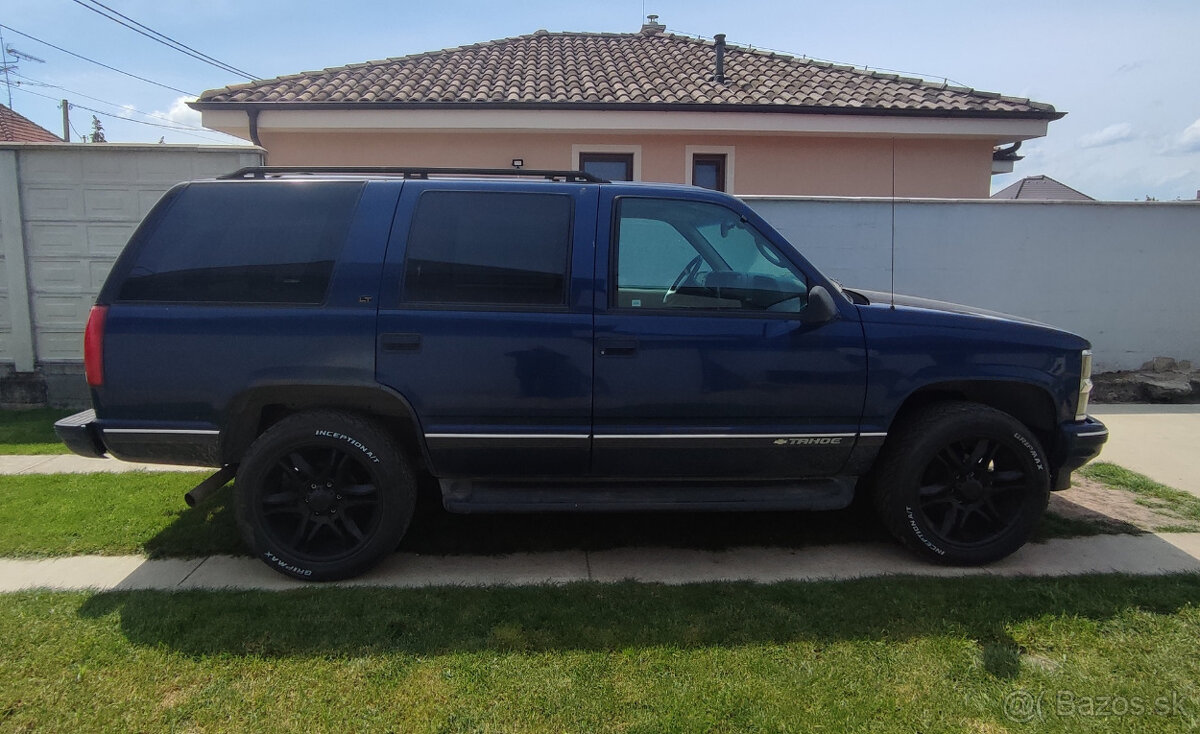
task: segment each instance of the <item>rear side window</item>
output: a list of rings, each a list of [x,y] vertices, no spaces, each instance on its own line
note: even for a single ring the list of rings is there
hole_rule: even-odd
[[[318,304],[323,301],[335,263],[344,244],[353,212],[364,184],[360,182],[288,182],[193,184],[181,193],[142,244],[116,298],[127,301]]]
[[[410,303],[480,305],[557,306],[565,303],[573,199],[565,195],[488,192],[428,191],[419,198],[410,231],[405,264],[403,299]]]

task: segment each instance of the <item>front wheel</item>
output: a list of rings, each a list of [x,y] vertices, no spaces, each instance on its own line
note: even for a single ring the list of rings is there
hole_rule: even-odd
[[[981,565],[1000,559],[1016,551],[1030,538],[1047,505],[1050,484],[1047,460],[1038,440],[1020,421],[998,410],[974,403],[953,402],[931,405],[911,415],[898,429],[899,433],[885,446],[875,473],[875,505],[881,519],[896,538],[926,558],[950,565]]]
[[[315,411],[289,416],[267,430],[252,444],[239,468],[235,484],[237,521],[244,540],[251,551],[276,571],[302,580],[325,581],[347,578],[363,572],[397,547],[412,517],[416,494],[414,477],[396,441],[380,425],[356,415],[334,411]]]

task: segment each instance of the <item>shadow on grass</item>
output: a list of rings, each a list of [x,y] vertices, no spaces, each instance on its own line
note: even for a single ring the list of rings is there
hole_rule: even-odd
[[[848,640],[902,641],[935,636],[966,637],[979,643],[983,666],[996,678],[1012,678],[1019,672],[1021,651],[1008,631],[1024,622],[1056,617],[1073,624],[1082,619],[1104,622],[1133,610],[1168,615],[1200,604],[1200,575],[1136,577],[1110,575],[1053,579],[971,578],[947,579],[898,577],[852,581],[763,585],[724,583],[677,586],[578,583],[564,586],[418,589],[318,588],[287,592],[119,592],[98,594],[82,601],[77,613],[86,619],[118,614],[122,634],[135,645],[168,648],[193,657],[218,654],[275,657],[302,655],[349,657],[395,651],[420,656],[455,653],[672,648],[732,647],[807,641],[821,643]]]
[[[411,525],[398,551],[430,555],[486,555],[565,550],[600,550],[626,546],[687,548],[713,550],[744,546],[801,547],[822,544],[886,540],[888,535],[869,510],[858,506],[835,512],[793,512],[691,513],[683,512],[503,514],[462,515],[447,512],[433,492],[422,491]],[[150,557],[247,554],[237,530],[233,506],[233,485],[224,487],[199,506],[178,511],[177,519],[144,544]]]
[[[435,490],[422,491],[414,518],[398,551],[428,555],[499,555],[515,553],[572,550],[596,551],[622,547],[647,547],[716,550],[748,546],[793,548],[859,542],[889,542],[891,538],[864,501],[843,510],[818,512],[685,512],[501,514],[460,515],[445,511]],[[147,553],[153,557],[217,554],[245,555],[233,513],[232,485],[224,488],[199,507],[180,511],[178,519],[146,543]],[[1094,513],[1095,517],[1062,517],[1048,513],[1033,540],[1111,533],[1139,532],[1135,527],[1113,523],[1110,518]]]
[[[581,549],[590,551],[624,547],[661,547],[715,550],[744,546],[764,546],[798,548],[812,545],[884,540],[889,536],[869,510],[856,504],[842,511],[812,512],[692,512],[485,514],[460,515],[445,511],[433,490],[421,493],[416,514],[399,550],[424,554],[500,554]]]
[[[1115,518],[1093,509],[1065,499],[1060,495],[1052,495],[1047,511],[1034,534],[1034,542],[1053,538],[1080,537],[1107,534],[1141,534],[1147,531],[1121,519]]]
[[[233,489],[231,485],[222,488],[198,507],[171,511],[176,519],[143,544],[146,555],[152,558],[173,557],[194,557],[218,554],[237,555],[246,553],[237,530],[233,506]],[[178,503],[184,504],[181,495]]]

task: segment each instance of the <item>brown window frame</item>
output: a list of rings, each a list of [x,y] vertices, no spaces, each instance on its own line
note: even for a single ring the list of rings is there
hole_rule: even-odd
[[[718,186],[715,190],[722,192],[726,192],[728,188],[728,180],[727,176],[728,168],[728,164],[727,155],[723,153],[695,153],[692,155],[691,168],[691,180],[693,185],[697,185],[696,169],[697,163],[714,163],[717,165],[718,181]]]
[[[579,160],[579,170],[586,171],[586,162],[611,163],[625,163],[627,178],[621,180],[633,181],[635,169],[634,162],[635,154],[631,152],[626,153],[622,152],[581,152],[578,154]]]

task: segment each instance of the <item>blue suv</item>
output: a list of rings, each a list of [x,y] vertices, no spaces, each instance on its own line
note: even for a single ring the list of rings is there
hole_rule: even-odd
[[[446,509],[456,512],[838,509],[866,492],[891,533],[919,554],[944,564],[984,564],[1012,553],[1029,539],[1053,489],[1068,487],[1072,470],[1097,455],[1108,431],[1088,415],[1090,343],[1049,326],[950,304],[845,288],[823,276],[769,224],[734,197],[694,187],[602,181],[581,172],[256,168],[173,187],[147,216],[116,263],[92,310],[85,336],[85,365],[94,408],[59,422],[59,437],[81,455],[220,468],[188,496],[195,502],[234,477],[238,525],[251,551],[283,574],[316,581],[359,574],[397,547],[413,515],[419,477],[436,477]]]

